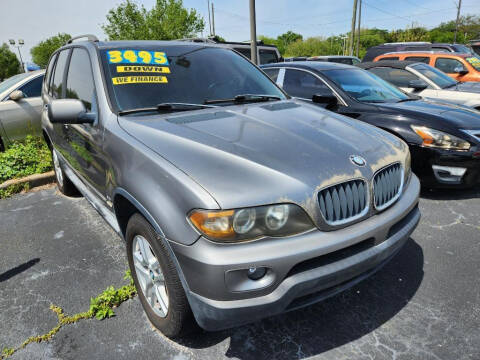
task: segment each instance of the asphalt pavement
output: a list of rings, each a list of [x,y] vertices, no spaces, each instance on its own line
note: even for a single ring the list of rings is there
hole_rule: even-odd
[[[200,332],[179,341],[171,341],[152,329],[137,297],[127,301],[115,310],[116,316],[106,320],[83,320],[63,328],[48,342],[34,343],[14,354],[11,359],[300,359],[312,357],[318,359],[475,360],[480,360],[480,189],[465,191],[446,191],[423,194],[420,204],[423,220],[403,249],[379,272],[348,291],[313,306],[233,329],[214,333]],[[99,294],[109,285],[119,286],[125,284],[123,277],[127,264],[123,242],[83,198],[68,198],[58,194],[56,187],[0,200],[0,348],[17,346],[29,337],[47,332],[58,323],[56,316],[48,307],[52,304],[62,307],[68,315],[88,310],[90,298]]]

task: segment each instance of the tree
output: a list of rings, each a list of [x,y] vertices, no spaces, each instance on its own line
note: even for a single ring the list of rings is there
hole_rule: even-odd
[[[62,46],[70,39],[71,39],[71,35],[64,33],[60,33],[58,34],[40,42],[40,43],[30,49],[33,62],[40,66],[41,68],[45,68],[47,65],[52,53]]]
[[[277,37],[277,46],[281,54],[285,53],[286,48],[292,43],[303,40],[303,36],[301,34],[295,33],[291,31],[289,31],[283,34],[282,34]]]
[[[109,11],[107,15],[107,22],[101,26],[110,40],[169,40],[192,37],[203,30],[205,26],[203,18],[193,9],[188,10],[184,8],[182,0],[157,0],[152,9],[147,10],[143,5],[139,6],[134,2],[130,0],[125,0],[124,2]]]
[[[15,54],[11,51],[5,42],[0,48],[0,81],[4,81],[3,80],[19,73],[21,69],[20,68],[20,63],[17,58]]]

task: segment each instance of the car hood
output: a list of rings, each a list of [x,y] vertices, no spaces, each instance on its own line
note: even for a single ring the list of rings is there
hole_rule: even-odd
[[[390,103],[374,104],[379,107],[397,113],[404,115],[409,115],[413,118],[418,118],[420,121],[425,120],[429,122],[424,124],[429,126],[431,122],[452,128],[461,129],[480,129],[480,111],[460,105],[444,102],[440,100],[431,100],[424,99],[418,100],[395,103]]]
[[[241,105],[163,115],[119,116],[119,124],[124,130],[189,175],[213,196],[221,208],[232,208],[282,202],[294,202],[307,208],[316,202],[315,195],[320,188],[348,179],[362,177],[370,179],[375,171],[395,161],[404,161],[407,153],[406,144],[395,136],[374,127],[319,108],[314,105],[289,100],[269,103]],[[348,159],[352,155],[361,155],[368,164],[363,167],[356,166]]]

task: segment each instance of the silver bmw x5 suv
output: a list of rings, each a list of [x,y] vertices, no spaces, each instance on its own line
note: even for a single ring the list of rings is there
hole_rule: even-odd
[[[45,106],[42,115],[43,133],[51,149],[59,189],[66,195],[78,189],[125,241],[128,260],[141,302],[151,322],[168,336],[174,337],[194,328],[194,320],[206,330],[223,329],[308,305],[344,290],[381,268],[406,242],[420,219],[418,207],[419,181],[410,170],[410,157],[407,145],[396,137],[379,129],[290,98],[253,64],[232,50],[202,43],[143,41],[101,42],[91,35],[86,40],[74,39],[54,53],[49,63],[42,91]]]

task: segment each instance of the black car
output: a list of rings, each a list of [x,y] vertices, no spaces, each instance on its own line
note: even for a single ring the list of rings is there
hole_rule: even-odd
[[[392,52],[407,51],[437,51],[450,52],[467,53],[471,53],[472,50],[468,47],[464,45],[460,44],[437,43],[423,42],[396,42],[394,43],[387,43],[375,46],[368,48],[366,53],[362,60],[362,62],[372,61],[377,56]]]
[[[414,95],[409,95],[370,72],[350,65],[322,62],[296,62],[264,65],[260,67],[291,96],[313,102],[332,111],[372,124],[390,132],[401,138],[409,145],[412,157],[412,169],[421,179],[425,187],[470,187],[480,183],[480,112],[466,107],[424,100]]]

